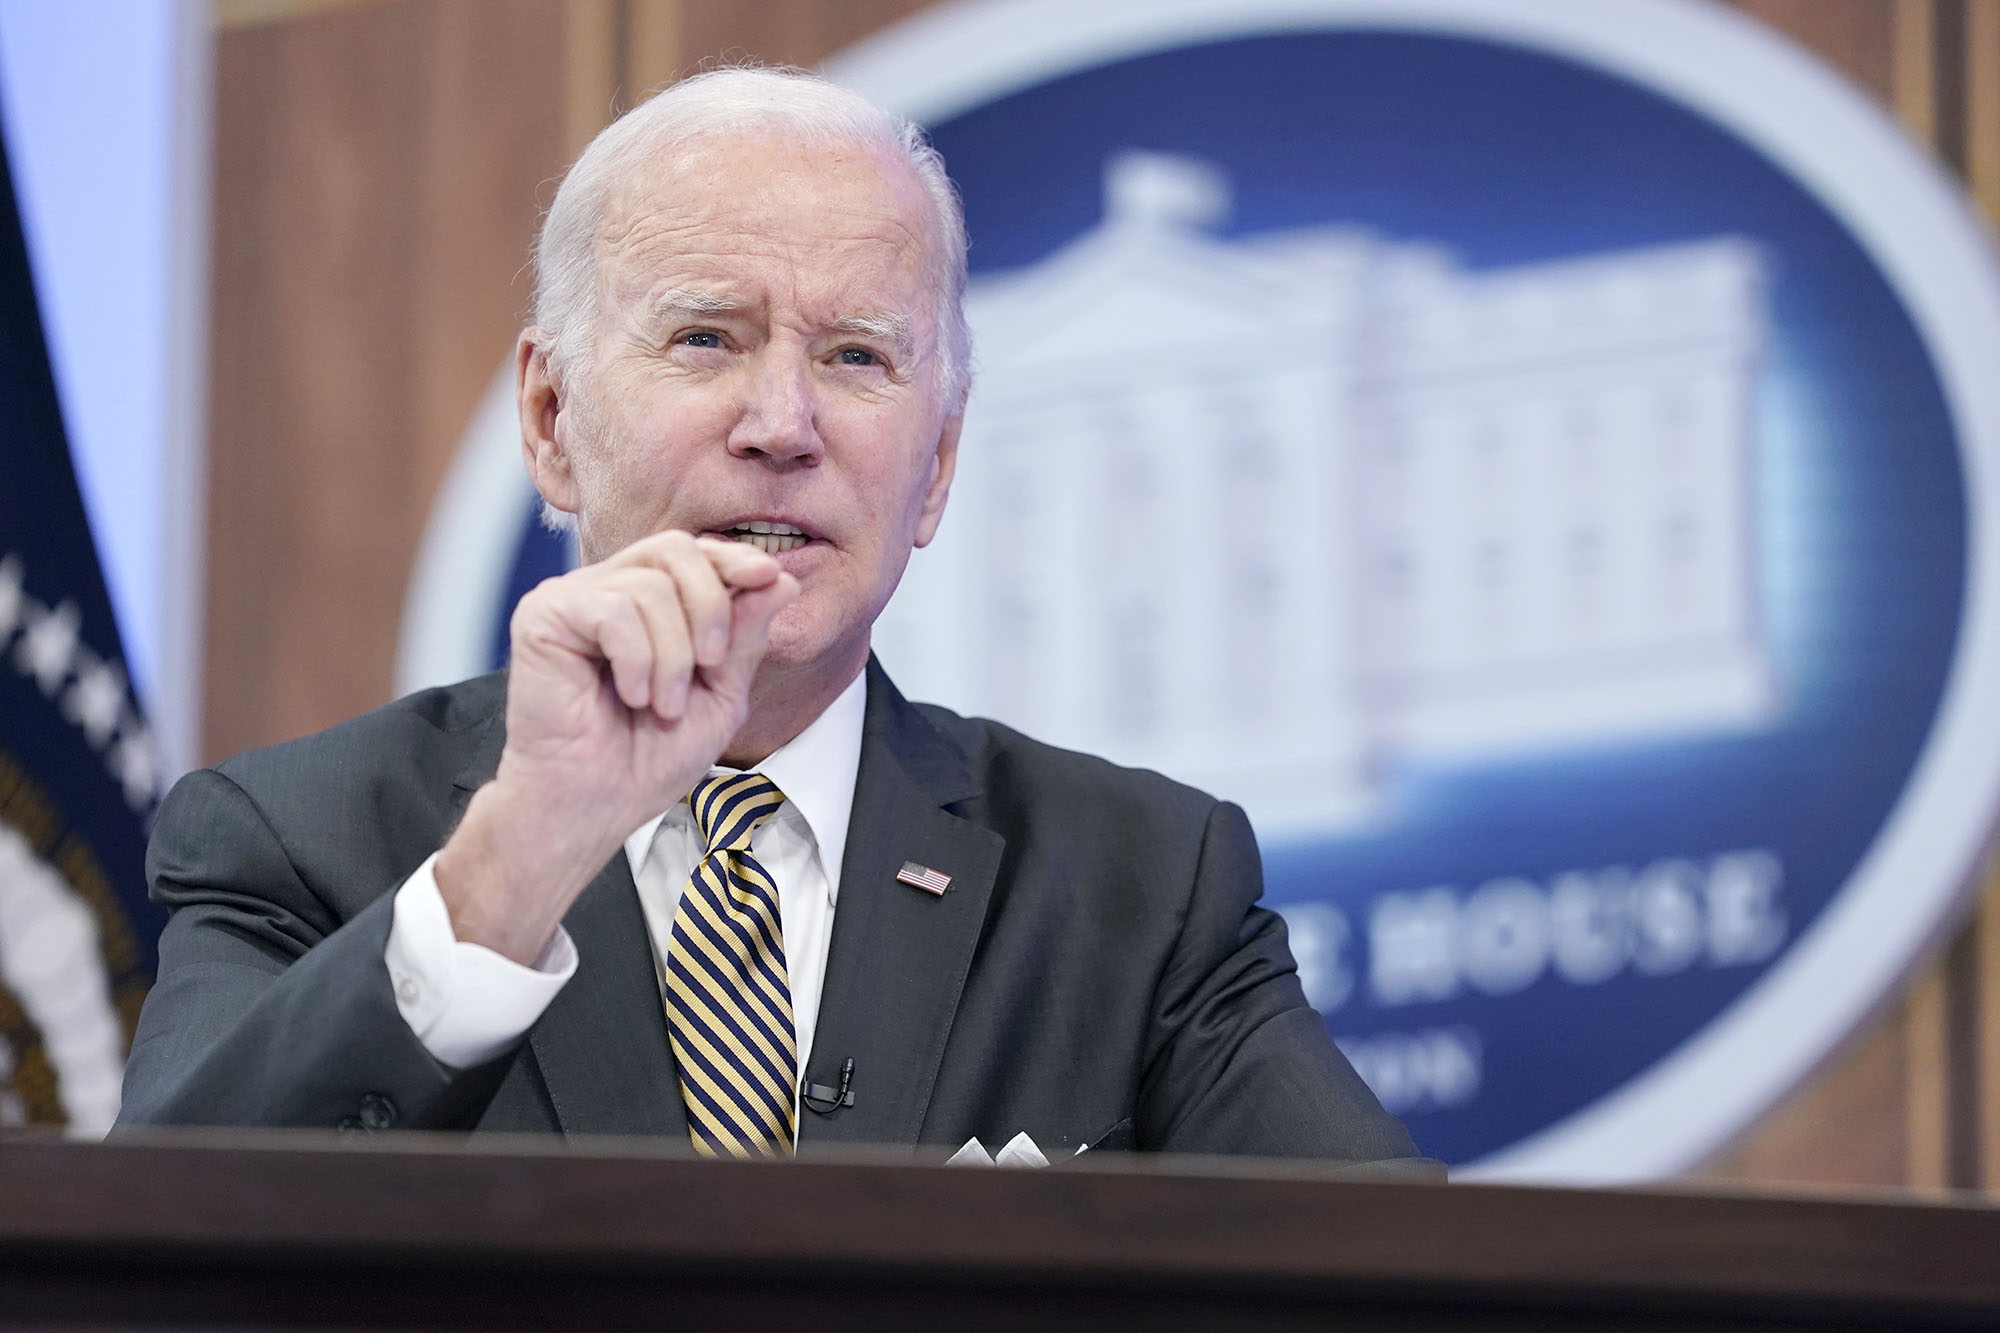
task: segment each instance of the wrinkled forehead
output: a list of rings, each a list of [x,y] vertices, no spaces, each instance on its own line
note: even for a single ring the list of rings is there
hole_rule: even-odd
[[[903,155],[881,144],[845,139],[816,139],[798,135],[740,132],[696,137],[636,160],[607,194],[597,233],[600,276],[621,288],[661,264],[727,269],[731,260],[757,257],[784,258],[806,270],[854,264],[904,271],[920,283],[925,305],[934,305],[942,283],[940,229],[928,191]]]

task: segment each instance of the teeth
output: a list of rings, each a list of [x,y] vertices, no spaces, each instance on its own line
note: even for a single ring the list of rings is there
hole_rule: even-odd
[[[731,527],[724,535],[743,543],[752,545],[768,554],[774,554],[799,548],[810,540],[800,529],[786,524],[757,520]]]

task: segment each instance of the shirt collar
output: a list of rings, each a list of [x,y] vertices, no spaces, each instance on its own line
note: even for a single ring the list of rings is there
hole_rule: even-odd
[[[803,820],[815,844],[826,882],[829,905],[836,901],[859,764],[866,708],[866,671],[862,672],[800,733],[751,770],[765,774],[784,794],[787,802]],[[642,824],[625,842],[626,853],[636,876],[667,813],[663,812]],[[725,773],[739,771],[717,765],[710,773]]]

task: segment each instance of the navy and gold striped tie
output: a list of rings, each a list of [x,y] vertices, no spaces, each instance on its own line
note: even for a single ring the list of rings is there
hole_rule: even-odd
[[[794,1150],[796,1049],[778,894],[770,875],[748,852],[753,832],[781,808],[784,794],[760,773],[712,775],[697,783],[687,799],[707,847],[679,904],[671,929],[664,992],[670,1036],[695,1151],[710,1156],[786,1155]]]

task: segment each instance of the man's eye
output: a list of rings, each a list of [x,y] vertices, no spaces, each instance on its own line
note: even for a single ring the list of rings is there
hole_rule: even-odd
[[[683,345],[702,348],[719,348],[723,346],[721,335],[713,331],[692,331],[682,335],[679,341]]]
[[[860,347],[844,347],[837,354],[840,363],[844,365],[861,366],[868,366],[880,364],[879,358],[870,350]]]

